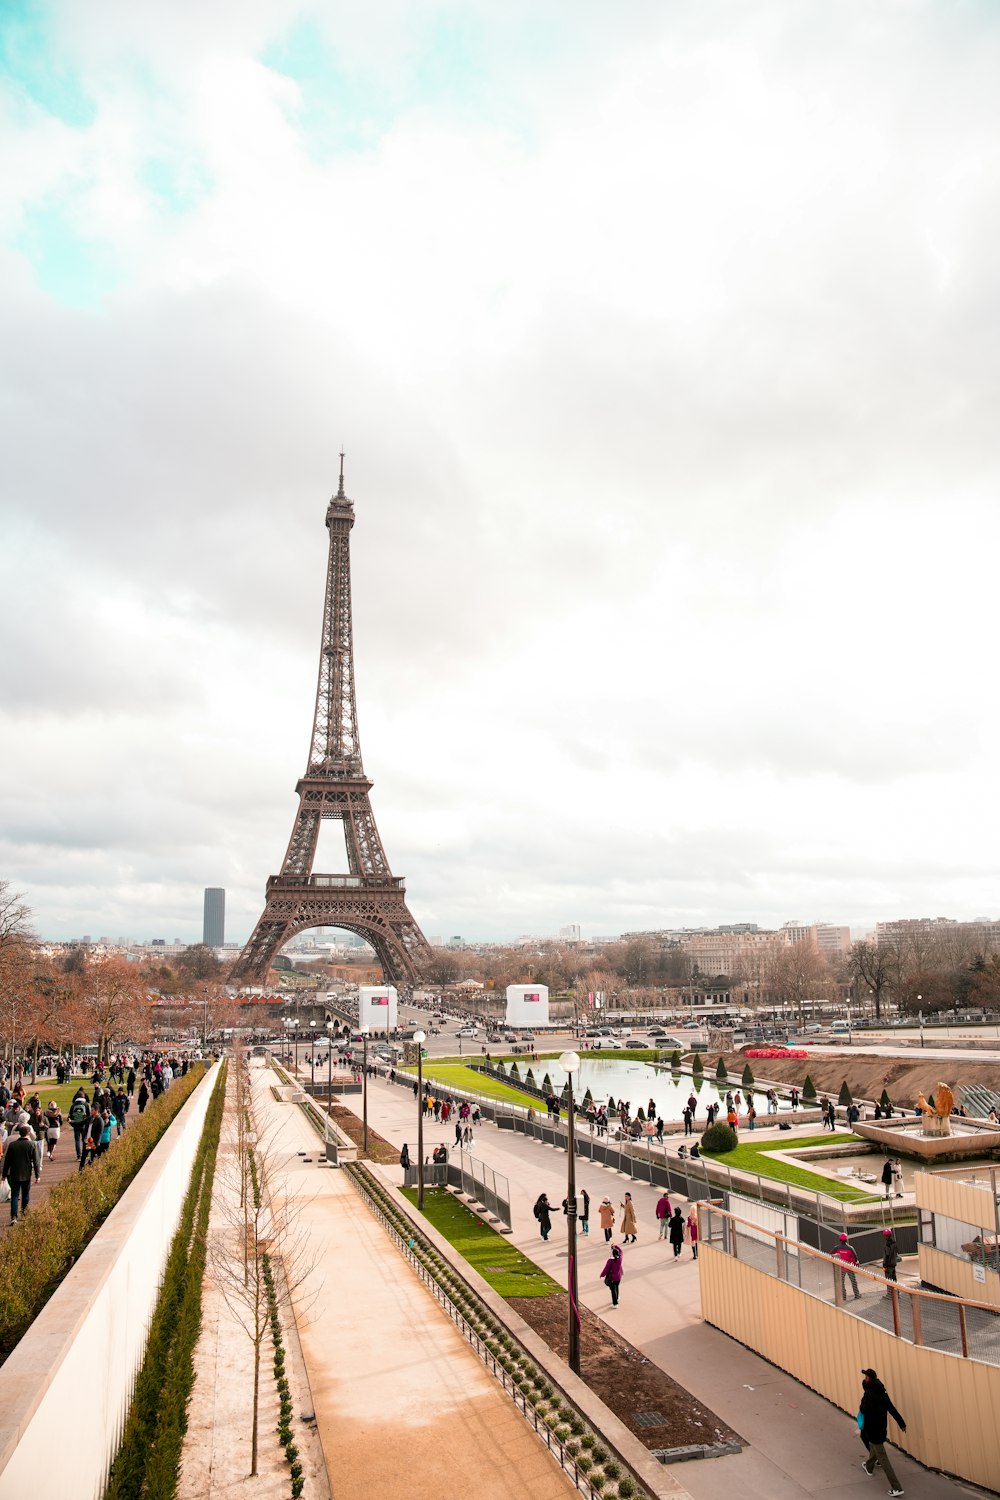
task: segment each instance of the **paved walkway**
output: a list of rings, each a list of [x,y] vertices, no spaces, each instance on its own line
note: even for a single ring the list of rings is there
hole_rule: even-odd
[[[597,1220],[598,1203],[607,1194],[617,1211],[627,1187],[634,1196],[639,1227],[639,1243],[625,1248],[625,1273],[620,1306],[609,1319],[614,1327],[734,1428],[748,1444],[741,1454],[674,1467],[674,1474],[696,1500],[749,1500],[800,1500],[823,1493],[832,1500],[872,1500],[872,1481],[861,1473],[862,1449],[852,1417],[701,1320],[697,1265],[688,1246],[676,1260],[668,1243],[658,1241],[654,1206],[660,1191],[579,1158],[576,1181],[591,1194],[591,1234],[580,1250],[580,1300],[601,1317],[609,1316],[610,1298],[598,1275],[607,1253]],[[477,1133],[474,1152],[510,1182],[513,1241],[565,1286],[567,1251],[558,1214],[550,1241],[541,1242],[530,1208],[542,1190],[558,1205],[566,1192],[566,1158],[564,1150],[543,1146],[517,1133],[483,1125]],[[385,1137],[416,1152],[416,1103],[410,1090],[378,1080],[368,1083],[369,1123]],[[903,1454],[893,1452],[904,1487],[932,1500],[958,1500],[969,1493],[967,1487],[928,1471]],[[455,1127],[431,1122],[424,1125],[425,1154],[440,1141],[452,1147]],[[905,1394],[891,1392],[905,1413]]]
[[[255,1101],[270,1137],[275,1168],[272,1179],[299,1211],[299,1227],[307,1234],[322,1288],[311,1310],[300,1319],[299,1334],[314,1400],[317,1425],[336,1500],[371,1500],[371,1496],[406,1496],[406,1500],[439,1500],[442,1495],[475,1495],[478,1500],[553,1500],[576,1493],[573,1486],[379,1226],[343,1172],[317,1168],[317,1136],[299,1108],[275,1102],[269,1086],[278,1080],[269,1069],[253,1068]]]

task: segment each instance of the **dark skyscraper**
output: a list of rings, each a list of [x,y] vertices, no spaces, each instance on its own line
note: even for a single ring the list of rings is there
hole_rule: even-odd
[[[225,917],[225,888],[205,888],[204,895],[203,942],[206,946],[217,948],[224,945]]]

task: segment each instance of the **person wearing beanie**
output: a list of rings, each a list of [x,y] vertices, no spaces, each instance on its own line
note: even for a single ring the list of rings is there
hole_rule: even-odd
[[[898,1247],[893,1231],[886,1228],[883,1232],[884,1238],[884,1246],[882,1266],[885,1279],[894,1283],[897,1282],[897,1267],[899,1259]],[[886,1295],[891,1296],[891,1290],[887,1287]]]
[[[861,1439],[868,1450],[868,1456],[861,1466],[870,1477],[880,1465],[890,1487],[887,1494],[891,1497],[902,1496],[904,1492],[885,1449],[888,1417],[892,1416],[902,1432],[906,1432],[906,1423],[892,1403],[885,1387],[873,1368],[862,1369],[863,1389],[857,1420]]]
[[[854,1268],[860,1264],[856,1253],[851,1246],[846,1233],[840,1233],[838,1247],[832,1254],[842,1263],[841,1275],[841,1296],[846,1297],[846,1280],[850,1279],[855,1300],[859,1300],[861,1296]]]

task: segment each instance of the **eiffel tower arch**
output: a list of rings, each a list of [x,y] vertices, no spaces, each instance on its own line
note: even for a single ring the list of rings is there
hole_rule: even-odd
[[[233,982],[262,983],[277,952],[296,933],[315,926],[335,926],[358,934],[373,947],[389,984],[412,985],[432,955],[429,945],[406,905],[404,879],[392,875],[369,800],[373,784],[364,773],[357,728],[350,570],[350,533],[354,523],[354,502],[345,495],[342,453],[339,489],[327,507],[329,552],[316,702],[307,770],[296,786],[299,804],[280,874],[268,878],[264,910],[230,974]],[[339,874],[314,874],[313,867],[322,819],[338,819],[343,825],[349,871]]]

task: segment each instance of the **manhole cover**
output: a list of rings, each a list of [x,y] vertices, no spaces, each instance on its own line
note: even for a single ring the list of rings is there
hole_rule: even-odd
[[[665,1420],[661,1413],[655,1412],[634,1413],[634,1421],[637,1426],[644,1428],[649,1428],[666,1424]]]

